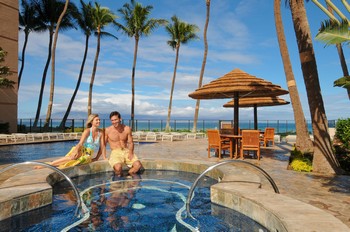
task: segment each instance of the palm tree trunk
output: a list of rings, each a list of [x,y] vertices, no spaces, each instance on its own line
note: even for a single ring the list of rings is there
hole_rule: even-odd
[[[134,55],[133,61],[132,74],[131,82],[132,92],[131,109],[131,127],[134,132],[135,128],[135,124],[134,122],[135,114],[134,110],[135,106],[135,77],[136,63],[137,59],[138,47],[139,37],[137,36],[135,36],[135,40]]]
[[[204,40],[204,54],[201,69],[199,81],[198,86],[199,89],[202,85],[203,79],[206,63],[208,51],[207,32],[209,22],[210,14],[210,0],[206,0],[206,20],[204,30],[204,36],[203,34]],[[200,101],[200,99],[197,99],[196,103],[194,119],[193,127],[192,132],[196,132],[197,130],[197,123],[199,115]]]
[[[66,122],[71,110],[73,104],[78,91],[80,86],[83,73],[86,60],[88,51],[89,37],[89,35],[86,35],[86,38],[84,55],[80,70],[79,76],[77,82],[76,87],[68,105],[67,109],[63,118],[61,122],[59,127],[63,129],[65,128],[65,126]]]
[[[39,120],[42,103],[43,96],[45,85],[47,72],[51,59],[51,51],[53,39],[53,28],[50,28],[49,33],[49,42],[48,55],[42,78],[41,86],[39,96],[37,109],[36,114],[33,125],[34,128],[36,128]]]
[[[44,128],[48,128],[51,117],[53,102],[54,95],[55,77],[55,53],[57,44],[59,28],[63,17],[64,17],[65,13],[66,13],[69,2],[69,0],[66,0],[64,8],[57,22],[54,36],[54,40],[52,50],[52,54],[51,73],[51,80],[50,91],[50,95],[47,112]]]
[[[19,90],[21,79],[21,77],[24,69],[25,57],[25,53],[28,40],[29,34],[29,32],[25,32],[25,38],[23,47],[22,51],[21,62],[21,66],[20,71],[18,77],[18,88]]]
[[[314,53],[311,34],[305,10],[304,1],[296,0],[290,0],[290,6],[292,13],[292,19],[296,36],[303,75],[308,98],[308,100],[312,124],[314,139],[313,171],[318,173],[333,174],[338,174],[342,173],[339,163],[333,152],[330,137],[328,131],[328,123],[324,107],[318,75],[316,60]]]
[[[91,78],[89,88],[88,105],[88,114],[89,116],[92,112],[92,91],[95,77],[97,66],[98,60],[100,49],[100,36],[101,38],[100,32],[98,32],[97,41],[97,47],[95,56],[93,69]]]
[[[296,142],[296,148],[304,153],[309,152],[313,152],[313,144],[310,138],[300,99],[293,72],[289,54],[285,36],[283,23],[281,15],[281,0],[274,0],[274,6],[275,22],[278,40],[281,55],[284,67],[285,74],[292,105],[293,109],[297,137]]]
[[[175,62],[173,75],[172,79],[172,83],[170,95],[169,105],[168,109],[168,113],[166,127],[165,131],[171,131],[170,124],[171,111],[172,105],[172,101],[174,88],[176,75],[178,60],[179,56],[180,42],[176,47],[176,57]]]

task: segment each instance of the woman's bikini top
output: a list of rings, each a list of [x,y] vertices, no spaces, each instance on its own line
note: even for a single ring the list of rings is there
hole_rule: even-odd
[[[95,151],[97,151],[99,148],[100,144],[99,139],[100,141],[100,131],[98,131],[98,134],[96,140],[94,141],[92,133],[92,128],[90,128],[90,134],[88,138],[86,140],[84,144],[84,147],[89,148]]]

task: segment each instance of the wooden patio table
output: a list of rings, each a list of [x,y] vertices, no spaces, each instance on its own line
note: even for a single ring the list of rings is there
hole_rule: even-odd
[[[232,154],[234,154],[234,158],[236,159],[237,158],[239,147],[238,149],[238,144],[242,138],[242,135],[225,134],[220,134],[220,137],[223,139],[228,138],[230,142],[230,146],[235,149],[234,150],[233,152],[233,149],[230,153],[230,157],[232,160]]]

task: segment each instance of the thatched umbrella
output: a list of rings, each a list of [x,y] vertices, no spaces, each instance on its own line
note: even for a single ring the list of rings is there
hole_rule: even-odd
[[[204,85],[188,95],[195,99],[219,99],[232,98],[234,101],[234,134],[238,135],[239,108],[239,104],[238,102],[240,98],[263,97],[276,96],[283,95],[288,93],[288,91],[281,88],[281,87],[263,79],[253,76],[239,69],[235,69],[230,72],[219,78],[214,80],[209,83]]]
[[[275,106],[280,105],[285,105],[291,103],[283,99],[276,96],[275,97],[271,97],[249,98],[243,98],[239,99],[239,107],[254,107],[254,129],[257,130],[258,128],[257,111],[257,107]],[[225,107],[234,107],[234,101],[232,100],[222,105]]]

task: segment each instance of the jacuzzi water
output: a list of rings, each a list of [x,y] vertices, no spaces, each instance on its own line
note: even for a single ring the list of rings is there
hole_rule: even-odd
[[[246,216],[233,210],[220,206],[211,203],[209,186],[218,182],[210,178],[203,178],[196,187],[190,207],[192,214],[196,220],[186,217],[185,203],[189,189],[198,175],[192,173],[172,171],[145,170],[141,175],[122,177],[117,177],[112,173],[106,173],[82,176],[72,179],[78,187],[84,201],[89,210],[88,218],[81,222],[75,217],[76,203],[74,192],[69,184],[65,181],[59,183],[54,186],[54,201],[52,205],[28,212],[0,222],[0,231],[59,231],[70,228],[69,231],[150,231],[154,232],[173,231],[248,231],[264,232],[268,230]],[[75,221],[80,224],[72,225]]]

